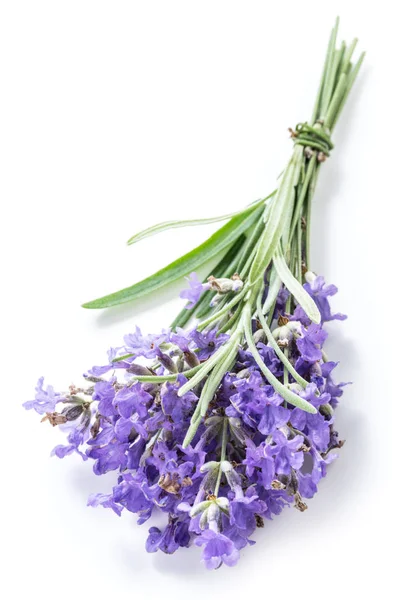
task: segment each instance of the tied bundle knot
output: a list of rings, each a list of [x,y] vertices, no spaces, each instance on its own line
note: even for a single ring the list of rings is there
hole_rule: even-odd
[[[325,161],[334,147],[334,145],[331,140],[329,133],[324,130],[322,121],[318,121],[312,126],[307,123],[298,123],[295,130],[289,128],[290,133],[295,145],[300,145],[304,146],[306,156],[310,158],[315,153],[317,153],[317,160],[321,162]]]

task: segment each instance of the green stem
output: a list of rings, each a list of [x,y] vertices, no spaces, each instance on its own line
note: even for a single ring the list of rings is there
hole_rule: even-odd
[[[294,213],[290,230],[289,240],[291,241],[293,237],[297,224],[300,219],[303,205],[309,188],[310,183],[314,175],[316,167],[317,156],[314,154],[309,161],[307,170],[301,191]]]
[[[144,376],[137,376],[133,377],[131,381],[137,381],[145,383],[145,382],[158,383],[162,383],[166,381],[176,381],[178,376],[178,372],[174,374],[164,375],[160,376],[156,375]],[[185,376],[187,378],[191,378],[197,374],[205,364],[205,362],[191,369],[184,371],[180,374]]]
[[[184,327],[194,315],[198,317],[203,315],[200,314],[205,307],[209,310],[209,304],[214,294],[210,292],[205,292],[197,303],[191,309],[183,308],[173,321],[170,327],[174,330],[178,327]],[[241,249],[246,238],[243,233],[234,243],[212,270],[217,278],[224,275],[228,266]],[[204,283],[208,280],[205,277]]]
[[[251,327],[251,311],[249,306],[247,306],[244,312],[243,324],[247,345],[257,364],[268,382],[283,399],[293,405],[307,412],[314,414],[317,412],[314,406],[292,392],[281,383],[273,374],[265,364],[260,355],[253,339]]]
[[[221,448],[220,461],[220,465],[216,483],[215,487],[214,494],[217,498],[219,495],[219,489],[221,481],[222,475],[222,464],[226,458],[226,451],[228,435],[227,419],[225,416],[223,419],[222,433]]]
[[[262,312],[261,303],[261,296],[257,300],[257,315],[263,329],[263,330],[267,337],[269,343],[274,350],[276,354],[281,361],[283,363],[284,367],[303,388],[307,388],[308,382],[304,378],[299,375],[290,362],[288,358],[288,352],[284,353],[278,345]]]
[[[240,302],[245,295],[247,291],[247,286],[243,286],[245,287],[239,292],[235,293],[234,297],[230,301],[225,304],[223,308],[206,319],[198,324],[197,328],[200,332],[206,327],[211,324],[219,320],[227,314],[230,309]]]
[[[218,334],[227,332],[235,327],[239,319],[241,313],[242,305],[243,304],[239,303],[235,311],[226,323],[219,329]]]
[[[308,270],[310,267],[310,246],[311,224],[312,200],[314,193],[317,180],[319,172],[320,165],[318,165],[313,178],[310,185],[309,192],[307,198],[306,221],[306,242],[305,246],[306,258],[306,266]]]
[[[302,266],[302,230],[301,219],[299,219],[297,226],[297,255],[296,253],[297,259],[297,277],[300,283],[302,284],[303,279]]]

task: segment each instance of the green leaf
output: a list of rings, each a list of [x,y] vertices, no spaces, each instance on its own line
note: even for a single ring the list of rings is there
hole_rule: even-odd
[[[321,316],[316,304],[311,297],[291,272],[283,256],[277,252],[276,252],[273,258],[273,262],[277,273],[279,277],[286,287],[303,309],[311,321],[317,324],[321,322]]]
[[[251,327],[251,313],[250,308],[246,309],[244,315],[244,330],[247,343],[250,351],[260,369],[268,381],[279,395],[287,402],[311,414],[316,414],[317,412],[316,408],[311,404],[293,392],[289,389],[277,379],[265,364],[260,355],[253,339]]]
[[[209,305],[214,293],[212,292],[204,292],[199,301],[190,309],[183,308],[173,321],[170,327],[175,330],[178,327],[184,327],[192,317],[194,314],[198,317],[198,311],[204,307],[202,312],[211,310]],[[211,268],[211,273],[216,277],[220,277],[224,276],[226,267],[232,262],[233,255],[236,254],[244,242],[245,238],[245,234],[242,234],[224,255],[218,263]],[[204,282],[208,281],[205,277]]]
[[[168,381],[176,381],[179,374],[175,373],[173,374],[157,376],[159,375],[133,376],[132,381],[138,381],[143,383],[147,382],[154,383],[162,383]],[[193,376],[200,370],[203,365],[201,364],[191,369],[181,372],[180,374],[185,376],[185,377],[189,378]]]
[[[267,314],[273,304],[276,300],[281,287],[282,283],[276,272],[274,266],[271,268],[269,284],[268,294],[263,307],[262,311],[264,315]]]
[[[251,286],[261,279],[273,256],[288,220],[287,216],[292,208],[295,194],[295,185],[297,185],[298,180],[303,157],[301,146],[296,146],[291,159],[282,176],[280,184],[272,205],[267,216],[267,221],[265,229],[260,239],[253,262],[250,269],[249,280]]]
[[[261,304],[261,296],[259,296],[257,300],[257,315],[263,329],[267,337],[269,343],[274,350],[278,357],[297,383],[299,383],[303,388],[307,388],[308,382],[302,377],[301,377],[290,362],[288,358],[282,351],[276,341],[264,316]]]
[[[128,302],[150,293],[186,275],[198,268],[233,243],[256,219],[262,213],[263,207],[253,205],[229,221],[202,244],[149,277],[127,288],[81,305],[85,308],[98,309],[113,306]]]
[[[247,209],[232,213],[215,217],[201,219],[187,220],[179,220],[167,221],[157,224],[146,229],[133,236],[128,240],[127,244],[130,245],[134,244],[142,240],[167,230],[177,228],[205,225],[227,220],[239,215],[247,211],[249,207],[245,208]],[[265,201],[260,199],[251,204],[250,207],[252,206],[255,208],[263,203]]]

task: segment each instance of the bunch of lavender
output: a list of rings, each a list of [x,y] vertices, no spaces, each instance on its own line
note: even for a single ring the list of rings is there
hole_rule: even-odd
[[[202,557],[208,569],[236,563],[240,549],[251,543],[250,536],[269,519],[291,504],[303,512],[307,507],[305,500],[313,497],[335,454],[331,451],[342,446],[334,427],[334,412],[344,384],[336,384],[331,377],[336,364],[328,359],[322,348],[327,336],[325,322],[346,317],[331,312],[328,298],[338,291],[309,269],[310,207],[320,167],[332,151],[331,133],[361,65],[363,56],[352,66],[351,59],[357,40],[336,50],[337,22],[331,35],[318,94],[310,123],[299,124],[291,134],[295,147],[275,192],[238,213],[221,217],[230,221],[199,247],[147,279],[131,287],[84,305],[88,308],[100,308],[128,301],[189,273],[188,286],[180,295],[188,301],[169,329],[155,335],[143,335],[139,329],[125,337],[123,347],[110,349],[107,364],[89,369],[84,387],[71,386],[68,392],[60,394],[38,382],[35,399],[24,405],[67,433],[67,444],[54,447],[53,454],[61,458],[75,452],[85,460],[92,459],[94,473],[100,475],[116,470],[116,484],[109,494],[93,494],[87,504],[110,508],[119,516],[124,509],[138,514],[138,523],[145,523],[156,509],[168,515],[165,529],[150,527],[146,550],[170,553],[194,543],[203,548]],[[220,220],[206,219],[199,221],[163,223],[131,238],[129,244],[167,228]],[[207,280],[200,282],[194,270],[226,249]]]

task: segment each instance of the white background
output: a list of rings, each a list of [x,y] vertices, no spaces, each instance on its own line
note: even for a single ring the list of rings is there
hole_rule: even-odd
[[[400,265],[401,158],[400,23],[394,2],[322,2],[130,1],[49,0],[0,2],[0,139],[2,328],[1,524],[3,598],[107,598],[114,597],[185,598],[306,597],[310,599],[397,596],[401,500]],[[346,391],[337,415],[338,429],[347,442],[305,514],[290,508],[256,535],[257,544],[244,550],[237,568],[206,572],[199,561],[199,549],[178,551],[174,556],[144,553],[147,525],[138,527],[132,514],[119,519],[111,512],[86,508],[88,493],[108,490],[114,478],[96,478],[89,465],[73,457],[60,461],[48,456],[62,435],[20,408],[22,402],[33,397],[34,383],[42,373],[58,389],[64,389],[93,364],[102,364],[106,350],[137,324],[151,333],[168,324],[182,303],[174,298],[182,284],[160,297],[101,313],[82,310],[80,303],[132,284],[205,239],[215,226],[167,233],[128,249],[124,242],[137,231],[160,220],[215,215],[235,210],[271,191],[291,149],[287,128],[310,117],[329,32],[337,13],[341,14],[341,33],[349,42],[356,34],[369,55],[334,136],[335,150],[323,169],[314,203],[313,268],[340,287],[333,308],[349,314],[349,320],[331,327],[328,347],[331,358],[341,360],[337,377],[355,382]]]

